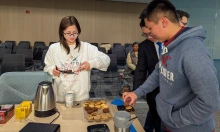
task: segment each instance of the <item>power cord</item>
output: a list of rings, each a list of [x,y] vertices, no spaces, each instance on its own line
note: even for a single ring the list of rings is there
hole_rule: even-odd
[[[50,122],[50,124],[51,124],[59,118],[60,114],[60,113],[56,108],[56,113],[57,111],[58,115],[55,119]]]
[[[59,118],[60,114],[60,113],[56,108],[56,113],[58,113],[58,116],[49,123],[51,124]],[[35,123],[35,122],[27,118],[26,119],[27,121]]]
[[[35,122],[27,118],[25,119],[29,121],[29,122],[33,122],[33,123]]]

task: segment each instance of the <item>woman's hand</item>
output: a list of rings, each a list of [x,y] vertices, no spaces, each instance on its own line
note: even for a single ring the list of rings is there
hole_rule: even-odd
[[[60,76],[60,72],[57,67],[55,67],[52,72],[53,76],[58,76],[59,77]]]
[[[89,62],[86,61],[86,62],[81,63],[80,68],[75,71],[78,72],[79,72],[83,70],[89,71],[90,70],[90,66]]]

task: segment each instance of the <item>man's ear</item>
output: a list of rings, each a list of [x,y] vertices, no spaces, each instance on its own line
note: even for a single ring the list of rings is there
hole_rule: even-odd
[[[167,18],[163,17],[161,19],[163,29],[164,28],[166,28],[168,26],[169,22],[169,20]]]

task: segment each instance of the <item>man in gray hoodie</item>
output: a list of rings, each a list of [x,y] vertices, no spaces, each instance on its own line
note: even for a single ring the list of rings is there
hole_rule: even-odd
[[[135,105],[136,99],[152,91],[160,85],[160,93],[157,95],[156,100],[157,111],[162,121],[167,132],[212,132],[215,130],[215,126],[213,117],[213,113],[220,108],[219,83],[218,83],[216,70],[209,52],[204,43],[205,35],[205,30],[200,26],[192,28],[180,26],[178,20],[175,7],[168,0],[154,0],[148,4],[148,5],[142,13],[141,18],[145,20],[145,24],[150,31],[150,35],[157,40],[165,43],[161,54],[161,58],[154,71],[142,85],[133,92],[128,92],[123,94],[123,98],[125,102],[130,102],[130,105]]]

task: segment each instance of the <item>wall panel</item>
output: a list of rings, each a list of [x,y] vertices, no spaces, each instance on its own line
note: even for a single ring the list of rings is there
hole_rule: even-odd
[[[33,44],[34,41],[43,41],[47,43],[47,44],[51,41],[58,41],[58,30],[61,19],[65,16],[69,15],[73,15],[77,18],[80,23],[82,29],[82,33],[79,38],[84,41],[91,42],[96,42],[100,43],[105,42],[113,43],[114,42],[127,43],[127,42],[131,43],[135,41],[142,41],[141,32],[139,25],[139,15],[146,5],[146,4],[135,3],[113,2],[94,0],[46,0],[15,0],[11,1],[5,0],[0,0],[0,40],[4,41],[7,40],[14,40],[18,42],[22,40],[28,40]],[[26,10],[30,10],[30,14],[26,14]]]

